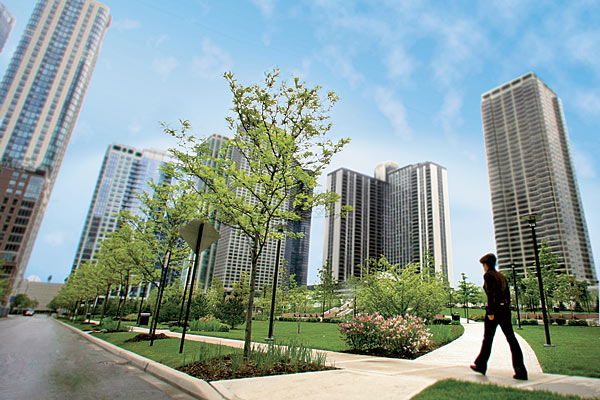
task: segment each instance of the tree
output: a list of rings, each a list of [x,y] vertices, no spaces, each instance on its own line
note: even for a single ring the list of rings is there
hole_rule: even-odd
[[[300,334],[301,332],[301,324],[302,318],[300,318],[300,314],[305,314],[309,303],[309,299],[308,290],[305,286],[298,286],[295,278],[295,274],[291,274],[289,278],[288,300],[291,307],[291,311],[298,315],[297,324],[297,333]]]
[[[408,314],[432,320],[442,309],[445,301],[446,281],[444,275],[437,273],[432,276],[428,276],[421,273],[422,268],[420,264],[411,263],[402,268],[397,263],[393,265],[383,256],[378,259],[369,259],[362,268],[363,273],[362,282],[357,301],[361,304],[361,310],[370,313],[376,312],[387,318]]]
[[[150,250],[147,254],[155,255],[153,263],[147,264],[145,268],[140,270],[146,281],[151,282],[158,288],[158,294],[154,308],[153,315],[159,315],[164,290],[169,269],[181,270],[190,252],[189,246],[180,238],[180,230],[185,225],[198,217],[198,199],[193,182],[186,180],[180,171],[172,163],[166,163],[160,167],[162,178],[158,183],[151,179],[148,183],[152,192],[143,192],[138,195],[142,204],[141,215],[122,214],[128,223],[148,245]],[[153,323],[150,328],[151,334],[154,334],[158,320],[153,318]],[[160,279],[156,272],[160,270]],[[160,269],[155,268],[158,264]]]
[[[16,295],[11,305],[11,309],[24,309],[36,307],[39,303],[35,300],[30,299],[26,294],[21,293]]]
[[[465,273],[461,273],[461,279],[459,282],[458,289],[455,293],[455,295],[462,304],[465,312],[465,316],[468,324],[468,314],[469,304],[477,301],[478,297],[478,293],[480,292],[473,282],[467,280]]]
[[[319,285],[315,285],[315,290],[314,297],[319,300],[322,310],[322,317],[325,318],[325,311],[331,309],[332,305],[338,303],[340,299],[338,292],[338,285],[334,279],[332,273],[332,266],[328,260],[324,266],[318,270]]]
[[[178,148],[171,150],[183,172],[199,180],[202,187],[198,189],[203,215],[224,225],[234,228],[249,240],[251,256],[249,301],[247,307],[245,340],[243,356],[246,360],[251,344],[252,312],[256,283],[258,261],[266,248],[285,236],[298,237],[303,235],[285,230],[281,233],[276,226],[301,219],[303,213],[316,206],[333,204],[338,196],[334,193],[314,193],[318,178],[334,156],[350,140],[344,139],[335,142],[325,137],[332,125],[327,122],[331,107],[338,99],[332,91],[322,98],[319,86],[310,89],[296,77],[291,85],[279,81],[279,70],[266,74],[264,86],[257,85],[245,86],[239,84],[231,72],[225,74],[233,99],[232,115],[227,121],[234,137],[223,144],[220,154],[214,155],[207,139],[199,139],[191,134],[189,121],[182,121],[179,131],[165,126],[165,131],[180,140]]]

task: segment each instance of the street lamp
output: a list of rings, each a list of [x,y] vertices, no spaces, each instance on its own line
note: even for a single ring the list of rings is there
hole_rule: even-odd
[[[274,316],[276,296],[277,283],[278,279],[280,258],[281,240],[281,235],[278,239],[276,253],[276,259],[273,278],[272,293],[272,298],[270,311],[269,326],[268,336],[265,340],[273,341],[273,330]],[[281,234],[283,231],[283,227],[280,226],[277,231]]]
[[[531,213],[533,214],[525,215],[522,219],[528,223],[531,229],[534,251],[536,267],[542,310],[546,339],[546,344],[544,344],[545,347],[549,347],[553,346],[550,339],[549,324],[545,300],[541,270],[538,251],[537,239],[535,229],[537,220],[541,218],[539,214]]]
[[[515,296],[517,311],[518,330],[522,330],[521,324],[520,311],[518,299],[518,287],[516,277],[515,268],[514,263],[511,263],[511,265],[513,277],[514,284]]]

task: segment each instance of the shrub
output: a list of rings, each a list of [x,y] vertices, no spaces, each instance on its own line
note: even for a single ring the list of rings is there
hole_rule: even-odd
[[[323,318],[322,322],[327,323],[334,323],[339,324],[347,321],[345,320],[347,319],[336,317],[330,317],[326,318]]]
[[[486,317],[485,314],[476,314],[474,315],[469,315],[469,319],[473,321],[484,322]]]
[[[524,319],[521,321],[521,325],[538,325],[538,320],[536,319]]]
[[[122,319],[122,320],[129,321],[136,321],[137,319],[138,314],[136,313],[132,313],[125,315]]]
[[[570,319],[568,322],[568,326],[588,326],[588,324],[586,320],[584,320]]]
[[[345,342],[354,350],[370,352],[387,352],[402,356],[412,357],[422,349],[430,346],[431,334],[421,318],[408,315],[392,317],[387,319],[377,313],[371,314],[360,314],[348,322],[339,324],[340,331],[344,337]]]
[[[269,319],[268,315],[264,314],[256,314],[252,316],[253,321],[254,320],[261,321],[265,321],[269,320]]]
[[[191,321],[189,325],[189,330],[194,331],[219,332],[229,332],[229,326],[220,322],[220,321],[214,318],[202,318],[202,319]]]
[[[286,316],[282,316],[278,317],[279,322],[280,321],[289,322],[295,322],[299,320],[299,318],[298,317]]]
[[[449,318],[435,318],[434,320],[433,318],[432,324],[437,325],[447,325],[451,324],[452,320]]]
[[[566,319],[564,318],[552,318],[550,319],[551,323],[556,323],[558,325],[565,325],[566,323]]]
[[[117,330],[118,322],[109,317],[107,317],[101,322],[100,327],[104,332],[110,332],[125,331],[129,330],[124,326],[122,324],[119,330]]]
[[[451,323],[451,325],[461,325],[460,322],[461,321],[456,320],[452,320]]]

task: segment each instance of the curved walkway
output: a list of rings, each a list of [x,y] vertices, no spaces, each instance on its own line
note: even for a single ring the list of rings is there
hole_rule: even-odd
[[[544,390],[556,393],[576,395],[587,398],[600,398],[600,379],[550,374],[543,373],[531,348],[522,338],[518,338],[523,350],[530,381],[514,381],[508,345],[500,330],[496,335],[486,377],[475,373],[468,368],[478,354],[483,336],[483,323],[463,323],[466,333],[452,343],[415,360],[407,360],[365,356],[326,351],[328,363],[340,369],[329,371],[209,382],[224,398],[235,400],[249,400],[270,398],[283,399],[309,398],[314,399],[409,399],[437,381],[445,379],[455,379],[479,383],[489,383],[529,390]],[[188,334],[187,339],[243,348],[243,341]],[[181,337],[179,333],[160,331],[170,336]],[[136,328],[135,330],[147,332],[147,329]]]

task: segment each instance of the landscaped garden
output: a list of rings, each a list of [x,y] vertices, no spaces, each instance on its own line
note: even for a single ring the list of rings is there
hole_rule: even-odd
[[[522,390],[500,386],[492,384],[482,384],[453,380],[442,380],[431,386],[412,398],[412,400],[436,400],[440,399],[449,400],[462,400],[466,399],[489,400],[505,399],[518,400],[547,400],[551,399],[562,400],[579,400],[582,398],[575,396],[566,396],[544,391],[534,391]]]
[[[544,372],[569,375],[584,376],[600,378],[600,327],[572,326],[550,326],[551,342],[555,347],[545,347],[546,340],[544,326],[523,326],[523,330],[515,331],[524,338],[533,349]]]

